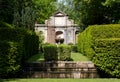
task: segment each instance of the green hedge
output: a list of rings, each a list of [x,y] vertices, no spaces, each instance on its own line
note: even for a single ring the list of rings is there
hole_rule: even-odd
[[[120,72],[117,70],[120,68],[119,61],[120,59],[117,60],[116,58],[119,58],[120,54],[119,55],[120,49],[119,51],[120,47],[120,44],[119,46],[120,40],[119,42],[120,34],[120,25],[118,24],[112,25],[112,24],[110,25],[98,25],[90,26],[78,36],[78,51],[83,54],[89,57],[95,64],[97,66],[102,70],[108,73],[113,76],[118,77],[120,77]]]
[[[91,53],[94,51],[92,47],[93,43],[95,40],[95,39],[99,39],[114,38],[120,38],[120,25],[119,24],[111,25],[113,24],[109,25],[96,25],[90,26],[84,31],[78,35],[78,42],[77,47],[78,45],[78,51],[83,54],[89,57],[90,55],[90,59],[94,53]]]
[[[3,72],[0,72],[1,73],[3,73],[4,76],[4,72],[5,70],[5,72],[10,73],[12,72],[10,71],[14,72],[19,68],[19,64],[21,66],[28,58],[37,53],[38,53],[39,47],[39,39],[37,35],[33,32],[28,30],[15,28],[0,28],[0,54],[1,58],[3,57],[5,58],[0,60],[1,61],[0,64],[1,65],[0,69],[1,67],[0,71],[3,71]],[[3,63],[4,61],[8,60],[6,61],[9,61],[4,64]],[[10,59],[8,58],[9,56],[10,58]],[[17,60],[21,59],[20,60],[20,61]],[[7,77],[7,74],[6,75]]]
[[[68,45],[62,44],[58,46],[58,58],[60,61],[64,61],[71,60],[71,47]]]
[[[67,45],[71,46],[71,51],[74,52],[78,52],[77,44],[70,43]]]
[[[8,28],[0,28],[0,40],[3,41],[8,41],[19,42],[23,41],[24,37],[26,33],[26,31],[22,29],[18,29],[12,28],[14,29]]]
[[[43,45],[43,47],[44,57],[45,61],[57,61],[58,59],[57,50],[57,46],[53,44],[46,44],[48,45]]]
[[[39,50],[39,38],[35,33],[31,31],[27,31],[27,32],[24,37],[24,41],[23,41],[25,52],[24,51],[24,56],[25,60],[29,58],[33,55],[37,54]]]
[[[78,52],[77,45],[71,45],[71,51],[74,52]]]
[[[97,66],[102,70],[106,71],[105,72],[110,74],[111,75],[116,77],[120,77],[120,38],[111,38],[107,39],[96,39],[94,43],[94,49],[96,54],[94,55],[93,60],[93,61],[95,64]]]
[[[18,42],[21,46],[22,44],[23,48],[20,48],[24,51],[23,55],[23,59],[25,60],[29,58],[31,56],[37,53],[38,53],[39,47],[39,37],[33,32],[28,30],[15,28],[0,28],[0,39],[1,41],[5,41]]]
[[[21,45],[17,44],[19,43],[12,42],[0,41],[0,77],[5,77],[9,74],[12,73],[13,74],[20,68],[22,56],[21,56],[23,52],[22,51],[20,48],[21,48]]]

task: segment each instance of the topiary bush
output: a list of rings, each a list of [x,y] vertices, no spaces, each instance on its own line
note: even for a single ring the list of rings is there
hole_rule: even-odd
[[[45,44],[47,45],[43,45],[43,47],[44,57],[45,61],[57,61],[58,59],[57,50],[57,46],[53,44]]]
[[[118,70],[120,67],[119,62],[120,62],[119,60],[120,56],[119,52],[120,54],[120,43],[119,45],[120,41],[119,42],[120,34],[120,25],[118,24],[114,24],[116,25],[109,24],[111,25],[96,25],[90,26],[78,36],[78,51],[83,54],[90,58],[95,64],[97,66],[103,71],[104,71],[109,74],[113,76],[114,77],[120,77],[120,72]]]
[[[71,47],[68,45],[62,44],[58,46],[58,58],[60,61],[64,61],[71,60]]]

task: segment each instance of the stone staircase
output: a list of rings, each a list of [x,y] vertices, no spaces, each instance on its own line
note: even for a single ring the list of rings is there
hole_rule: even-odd
[[[39,62],[29,63],[25,64],[24,68],[23,77],[28,78],[98,78],[99,76],[97,72],[96,68],[92,62],[80,62],[64,61],[52,61],[48,62]]]

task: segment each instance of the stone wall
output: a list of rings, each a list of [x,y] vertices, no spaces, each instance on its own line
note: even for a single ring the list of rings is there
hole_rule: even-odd
[[[76,62],[64,61],[60,61],[56,62],[53,61],[49,62],[45,62],[27,63],[24,67],[24,74],[23,72],[24,77],[31,78],[97,78],[100,76],[97,73],[97,71],[93,63],[91,62]]]

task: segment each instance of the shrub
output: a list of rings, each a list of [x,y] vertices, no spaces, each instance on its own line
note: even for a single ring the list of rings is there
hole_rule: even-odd
[[[93,60],[97,67],[98,65],[99,69],[103,70],[107,73],[111,75],[116,77],[120,77],[120,70],[119,72],[120,66],[120,62],[119,64],[120,60],[120,38],[111,38],[107,39],[96,39],[94,43],[94,47],[93,45],[96,54],[94,55]]]
[[[99,39],[112,38],[120,38],[120,25],[118,24],[114,24],[116,25],[96,25],[90,26],[84,31],[78,35],[78,45],[77,43],[78,50],[79,52],[89,57],[89,58],[93,58],[92,57],[94,53],[93,54],[94,51],[92,47],[93,43],[95,40],[95,39]]]
[[[71,58],[71,47],[67,45],[61,44],[63,45],[59,45],[58,48],[58,58],[60,61],[64,61],[72,59]]]
[[[77,45],[71,45],[71,51],[74,52],[78,52]]]
[[[74,52],[78,52],[77,45],[72,43],[67,44],[71,47],[71,51]]]
[[[44,45],[43,47],[44,57],[45,61],[57,61],[58,59],[57,50],[57,46],[53,44],[47,44],[49,45]]]
[[[0,28],[0,42],[1,40],[0,45],[0,65],[1,63],[0,67],[1,65],[0,74],[2,75],[6,74],[6,77],[9,73],[13,73],[17,71],[15,70],[18,70],[21,65],[24,64],[25,61],[31,56],[37,53],[38,53],[39,45],[39,39],[38,37],[34,32],[23,29],[13,28]],[[2,64],[3,63],[5,64]]]
[[[23,61],[27,59],[31,56],[37,53],[38,53],[39,47],[39,37],[33,32],[28,30],[15,28],[0,28],[0,40],[5,41],[17,42],[24,47],[20,48],[24,51],[23,54]]]
[[[27,59],[33,55],[37,54],[39,50],[39,38],[35,33],[31,31],[27,31],[27,32],[24,36],[24,41],[23,42],[25,51],[24,56],[25,61]]]
[[[120,72],[117,70],[120,68],[119,61],[120,63],[119,59],[117,60],[114,58],[119,58],[120,56],[119,52],[120,50],[119,51],[120,45],[119,46],[120,41],[119,43],[120,33],[120,25],[118,24],[114,24],[116,25],[98,25],[90,26],[78,36],[78,51],[87,56],[94,62],[96,66],[97,66],[102,70],[112,75],[112,76],[119,77],[120,77]]]
[[[0,40],[5,41],[19,42],[23,41],[25,33],[26,33],[26,31],[22,29],[8,28],[0,28]]]
[[[0,41],[0,77],[7,77],[7,75],[11,73],[12,74],[13,74],[18,70],[19,70],[21,64],[22,54],[22,50],[20,49],[21,47],[22,46],[17,43],[13,42]]]

